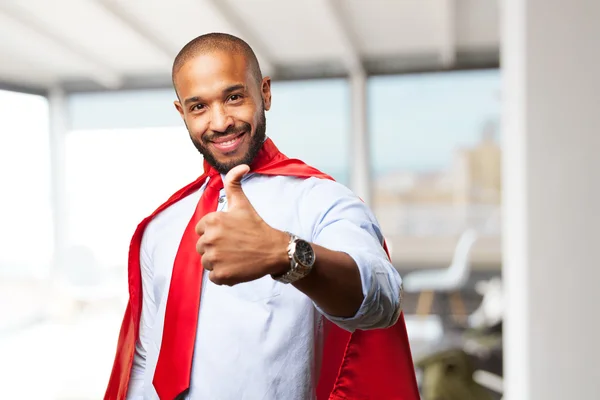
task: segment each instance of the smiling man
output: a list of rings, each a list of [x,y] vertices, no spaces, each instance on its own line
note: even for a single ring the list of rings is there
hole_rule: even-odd
[[[130,299],[121,329],[116,358],[105,399],[275,399],[296,400],[315,399],[386,399],[415,400],[419,399],[401,308],[401,278],[388,259],[380,228],[370,209],[348,189],[312,167],[283,155],[266,135],[266,113],[271,105],[271,80],[261,74],[259,64],[250,46],[235,36],[214,33],[197,37],[182,49],[173,63],[173,82],[178,98],[174,103],[189,132],[191,140],[204,158],[204,172],[197,180],[179,191],[140,224],[132,239],[129,261]]]
[[[263,82],[257,59],[247,45],[237,44],[231,38],[231,43],[216,37],[208,36],[203,39],[191,42],[184,48],[174,62],[173,71],[173,83],[180,99],[174,103],[182,117],[190,134],[192,141],[208,163],[221,173],[225,173],[234,166],[242,164],[250,164],[256,156],[266,138],[266,124],[265,111],[270,108],[270,81],[267,77]]]

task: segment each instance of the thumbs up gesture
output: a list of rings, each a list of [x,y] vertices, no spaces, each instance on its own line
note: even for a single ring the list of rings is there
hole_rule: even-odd
[[[286,252],[289,236],[285,233],[275,229],[268,225],[258,214],[243,191],[241,183],[242,178],[249,170],[248,165],[239,165],[230,170],[225,178],[224,187],[228,204],[228,212],[215,212],[205,215],[196,226],[196,233],[200,236],[196,246],[196,251],[201,255],[203,267],[210,272],[209,279],[216,284],[233,285],[258,279],[268,274],[274,275],[285,272],[289,267],[289,263]]]

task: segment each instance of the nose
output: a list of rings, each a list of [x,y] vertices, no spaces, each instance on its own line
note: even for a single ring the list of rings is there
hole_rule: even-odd
[[[214,107],[212,108],[210,124],[209,126],[210,130],[218,132],[225,132],[230,127],[234,125],[233,118],[229,115],[224,107]]]

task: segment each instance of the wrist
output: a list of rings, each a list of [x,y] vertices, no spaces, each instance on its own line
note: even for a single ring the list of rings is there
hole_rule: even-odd
[[[276,275],[271,275],[273,279],[286,284],[293,283],[307,276],[312,270],[315,260],[315,254],[314,249],[310,243],[291,233],[285,232],[289,239],[287,249],[287,257],[289,265],[284,271]]]
[[[290,239],[290,235],[285,232],[277,230],[274,230],[272,245],[270,246],[271,252],[269,267],[269,274],[272,276],[284,275],[290,268],[290,261],[287,250]]]

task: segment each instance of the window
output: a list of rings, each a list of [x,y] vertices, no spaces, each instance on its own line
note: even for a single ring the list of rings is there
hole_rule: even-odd
[[[0,375],[4,377],[0,386],[0,398],[17,398],[22,396],[25,389],[33,397],[44,397],[44,391],[36,392],[35,386],[44,388],[43,375],[50,376],[43,367],[52,368],[51,364],[44,364],[44,353],[53,345],[43,342],[50,332],[43,332],[38,336],[32,333],[32,327],[44,318],[53,297],[48,294],[53,253],[53,241],[50,180],[49,112],[47,100],[40,96],[4,91],[0,91],[0,185],[1,189],[0,212],[0,355]],[[36,377],[36,384],[31,386],[31,377]],[[14,371],[27,371],[27,374],[15,374]]]
[[[487,237],[486,250],[479,253],[479,261],[500,263],[499,216],[501,193],[500,165],[501,151],[498,134],[500,77],[498,70],[491,70],[380,77],[369,80],[369,114],[374,180],[373,205],[384,232],[394,247],[394,262],[408,266],[424,262],[449,263],[456,237],[469,227],[475,228]]]
[[[2,113],[0,120],[0,186],[2,190],[0,213],[0,274],[5,275],[25,277],[46,275],[49,271],[53,251],[50,176],[48,103],[44,97],[5,91],[0,91],[0,106]]]
[[[350,111],[350,90],[346,80],[317,80],[313,81],[277,82],[272,84],[272,94],[273,98],[271,111],[267,112],[267,135],[272,138],[282,152],[293,158],[299,158],[316,168],[328,174],[345,185],[349,185],[349,179]]]
[[[125,269],[130,239],[138,223],[152,212],[173,193],[202,174],[203,170],[201,156],[193,146],[185,129],[176,127],[155,128],[71,131],[66,137],[66,165],[69,218],[68,241],[70,245],[83,245],[91,249],[99,264],[107,267],[121,265]]]

